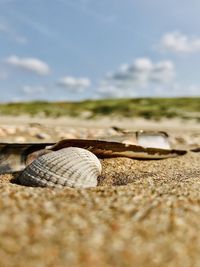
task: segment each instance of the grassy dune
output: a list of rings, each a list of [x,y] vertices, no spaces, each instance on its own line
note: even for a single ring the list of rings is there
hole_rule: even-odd
[[[200,122],[200,98],[140,98],[136,99],[114,99],[94,100],[90,100],[79,102],[40,102],[14,103],[0,104],[0,115],[27,115],[34,116],[38,115],[50,117],[69,116],[79,116],[87,118],[93,118],[101,116],[126,117],[132,118],[137,117],[142,117],[148,119],[154,119],[158,120],[162,118],[175,118],[177,117],[185,119],[196,119]]]

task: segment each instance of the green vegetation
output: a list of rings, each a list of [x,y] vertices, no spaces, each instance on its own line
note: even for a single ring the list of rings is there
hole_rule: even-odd
[[[142,117],[148,119],[154,119],[158,120],[162,118],[173,118],[177,117],[185,119],[196,119],[200,122],[200,98],[139,98],[137,99],[114,99],[94,100],[90,100],[79,102],[40,102],[16,103],[0,104],[0,115],[28,115],[35,116],[37,115],[50,117],[69,116],[79,116],[87,118],[93,118],[101,116],[124,117],[128,117],[132,118],[137,117]]]

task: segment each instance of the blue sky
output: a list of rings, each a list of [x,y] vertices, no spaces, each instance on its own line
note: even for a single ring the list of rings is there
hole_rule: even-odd
[[[167,0],[75,0],[0,0],[0,101],[50,100],[79,100],[91,98],[118,97],[132,97],[155,96],[161,97],[176,96],[200,96],[200,2],[196,0]]]

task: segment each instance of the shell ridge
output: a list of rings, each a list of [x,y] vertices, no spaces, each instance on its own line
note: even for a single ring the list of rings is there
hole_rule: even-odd
[[[27,185],[40,186],[45,187],[45,186],[62,188],[63,186],[84,188],[93,187],[97,185],[97,179],[100,174],[102,169],[101,164],[98,158],[91,152],[85,149],[76,147],[67,147],[69,148],[64,148],[57,151],[46,154],[39,157],[26,167],[22,174],[20,175],[19,179],[22,184]]]
[[[78,173],[73,173],[70,180],[74,182],[72,183],[76,183],[80,186],[81,185],[87,184],[87,181],[91,180],[89,179],[91,178],[87,175],[90,173],[95,174],[96,176],[97,172],[95,168],[91,169],[93,170],[86,168],[85,169],[86,171],[84,173],[84,179],[81,179],[82,176],[80,175],[81,176],[77,176]],[[99,174],[98,175],[99,177]]]
[[[88,163],[91,165],[89,169],[88,166],[84,166],[84,162],[79,162],[79,164],[77,164],[77,170],[76,170],[72,172],[69,180],[72,181],[74,182],[72,183],[84,183],[84,181],[87,182],[87,180],[88,180],[86,175],[91,172],[92,173],[95,175],[99,175],[100,172],[99,169],[96,168],[96,166],[94,166],[93,162],[89,161]],[[84,176],[86,176],[85,179],[80,179],[80,178],[84,173]]]

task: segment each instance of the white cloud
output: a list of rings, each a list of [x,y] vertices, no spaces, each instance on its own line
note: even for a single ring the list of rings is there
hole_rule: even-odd
[[[131,64],[125,64],[121,66],[117,72],[113,73],[109,73],[106,77],[100,84],[96,92],[101,96],[106,97],[133,97],[141,95],[151,95],[155,87],[158,86],[165,88],[170,87],[174,79],[175,75],[175,71],[173,63],[169,60],[161,61],[154,63],[148,58],[138,58]]]
[[[130,84],[135,84],[141,87],[146,87],[150,83],[164,83],[168,82],[172,80],[175,74],[174,71],[174,66],[172,62],[170,61],[162,61],[155,63],[154,63],[148,58],[139,58],[134,61],[134,63],[129,65],[127,64],[122,65],[119,70],[115,73],[108,76],[108,80],[111,80],[116,83]]]
[[[200,37],[190,37],[177,31],[173,31],[175,32],[170,32],[165,34],[161,39],[159,46],[160,49],[165,51],[169,51],[177,53],[191,53],[200,52]]]
[[[50,73],[50,69],[48,65],[44,62],[36,58],[21,58],[14,55],[9,57],[4,61],[7,63],[12,66],[14,66],[18,68],[33,72],[34,73],[40,75],[46,75]]]
[[[62,78],[57,82],[57,84],[58,86],[63,87],[67,89],[78,91],[81,91],[89,87],[90,87],[91,83],[91,82],[88,78],[82,77],[84,78],[75,78],[71,76],[66,76]]]
[[[156,85],[160,85],[165,86],[170,84],[173,80],[175,76],[175,71],[174,66],[172,62],[168,60],[164,61],[161,61],[154,63],[148,58],[138,58],[131,64],[126,64],[122,65],[118,71],[114,73],[109,73],[106,78],[106,79],[101,82],[99,87],[97,90],[100,95],[107,96],[121,97],[132,96],[130,97],[136,96],[141,93],[142,90],[147,92],[151,86],[151,88]]]
[[[22,92],[26,94],[27,95],[31,95],[40,93],[44,93],[46,90],[46,88],[42,86],[34,86],[26,85],[22,88]]]

